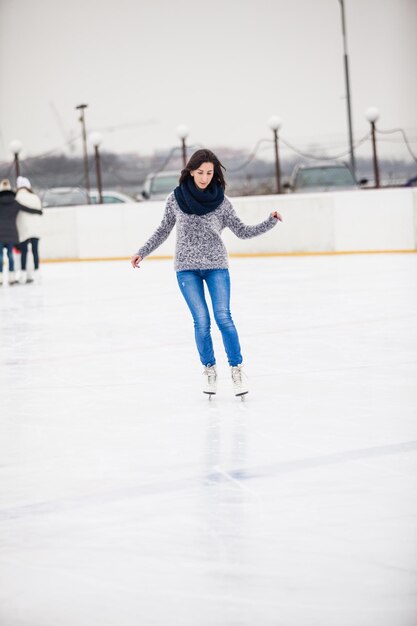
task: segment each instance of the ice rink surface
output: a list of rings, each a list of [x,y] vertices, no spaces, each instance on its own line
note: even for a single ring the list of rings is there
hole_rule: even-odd
[[[40,284],[0,287],[1,372],[0,469],[0,625],[14,626],[417,626],[417,254],[363,255],[231,259],[232,311],[240,336],[250,388],[246,403],[234,398],[219,332],[213,329],[220,376],[219,393],[211,403],[201,392],[202,374],[194,343],[191,317],[177,287],[172,261],[145,261],[140,270],[132,270],[128,261],[43,264]]]

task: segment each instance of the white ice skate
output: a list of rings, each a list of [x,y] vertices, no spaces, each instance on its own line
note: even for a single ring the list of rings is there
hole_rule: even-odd
[[[32,269],[28,269],[27,271],[26,282],[29,283],[35,282],[34,281],[36,272]]]
[[[208,394],[210,400],[213,395],[215,395],[217,391],[217,373],[215,365],[206,365],[203,372],[204,378],[203,393]]]
[[[27,280],[27,273],[25,270],[21,270],[19,276],[19,284],[26,284]]]
[[[241,397],[242,400],[244,400],[244,396],[248,393],[248,388],[247,383],[245,379],[246,378],[242,370],[242,364],[235,366],[230,367],[234,392],[236,397]]]
[[[8,281],[9,285],[13,285],[18,283],[16,282],[18,282],[14,271],[9,271],[8,276]]]

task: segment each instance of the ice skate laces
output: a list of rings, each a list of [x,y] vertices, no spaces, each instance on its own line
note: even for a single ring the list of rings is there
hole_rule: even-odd
[[[242,365],[231,366],[231,372],[233,385],[236,395],[244,394],[248,392],[247,385],[243,378]]]
[[[231,368],[233,384],[237,387],[241,387],[242,385],[242,375],[241,366],[238,365]]]
[[[208,365],[204,368],[203,374],[205,377],[204,393],[216,393],[216,384],[217,376],[216,369],[215,365],[212,366]]]

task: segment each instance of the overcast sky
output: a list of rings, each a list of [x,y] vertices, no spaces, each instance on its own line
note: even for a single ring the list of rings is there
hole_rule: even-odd
[[[86,120],[89,131],[103,130],[103,149],[147,154],[177,145],[176,127],[182,122],[190,128],[189,142],[210,147],[228,146],[252,149],[259,139],[272,136],[266,123],[272,114],[282,117],[281,137],[302,150],[319,143],[331,155],[348,147],[340,6],[338,0],[136,0],[0,0],[0,74],[1,78],[0,125],[0,160],[10,159],[9,142],[17,137],[24,146],[22,157],[62,147],[81,132],[75,106],[87,102]],[[381,129],[404,128],[417,153],[417,0],[345,0],[354,131],[356,141],[370,129],[363,113],[370,104],[378,107],[381,115],[378,125]],[[381,143],[381,151],[409,158],[398,134]],[[272,158],[272,146],[266,145],[259,155]],[[81,142],[74,143],[75,153],[81,152]]]

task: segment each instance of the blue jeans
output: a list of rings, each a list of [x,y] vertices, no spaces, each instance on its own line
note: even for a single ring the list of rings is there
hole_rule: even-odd
[[[211,270],[189,270],[177,272],[177,279],[181,291],[191,312],[194,322],[196,344],[202,365],[212,365],[216,363],[210,329],[211,323],[209,311],[205,297],[204,286],[205,280],[211,299],[215,320],[221,333],[228,360],[230,366],[235,366],[242,363],[242,358],[238,335],[230,313],[230,278],[228,269],[213,269]]]
[[[7,249],[8,259],[8,264],[9,270],[10,272],[14,271],[14,260],[13,249],[14,245],[10,243],[6,243],[0,242],[0,272],[4,271],[3,270],[3,249],[5,248]]]

